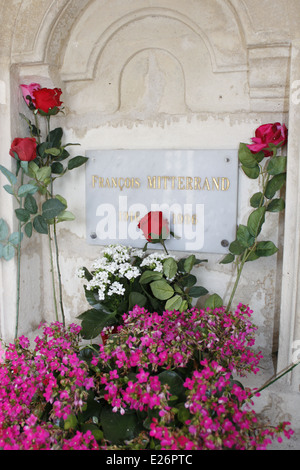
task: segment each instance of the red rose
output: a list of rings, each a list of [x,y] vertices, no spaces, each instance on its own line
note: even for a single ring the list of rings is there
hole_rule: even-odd
[[[269,148],[269,144],[273,144],[277,146],[283,146],[287,141],[287,134],[288,132],[286,126],[277,122],[273,124],[265,124],[261,126],[256,130],[255,134],[255,138],[250,139],[255,143],[246,146],[251,150],[252,153],[257,153],[263,151],[266,157],[270,156],[274,153]]]
[[[63,103],[59,100],[62,93],[61,89],[56,88],[52,89],[44,88],[33,90],[33,102],[36,108],[48,114],[52,110],[59,111],[59,106]]]
[[[11,144],[11,148],[9,154],[14,158],[15,158],[14,151],[18,156],[18,158],[22,161],[30,161],[35,159],[36,157],[36,146],[37,148],[36,140],[33,138],[15,138]]]
[[[138,227],[142,230],[144,235],[148,242],[163,240],[167,239],[170,233],[169,224],[167,220],[163,218],[163,214],[159,210],[154,212],[150,212],[143,217],[139,222]]]

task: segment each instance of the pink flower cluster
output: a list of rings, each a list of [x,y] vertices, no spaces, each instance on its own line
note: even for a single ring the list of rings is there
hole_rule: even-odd
[[[290,423],[285,422],[273,429],[265,429],[258,421],[256,414],[250,407],[250,391],[246,391],[236,384],[232,386],[229,373],[216,362],[202,361],[202,371],[194,371],[192,378],[187,378],[184,385],[188,391],[187,399],[185,405],[189,415],[182,428],[164,425],[155,418],[150,426],[150,436],[158,440],[163,450],[223,450],[227,449],[242,450],[264,450],[274,437],[283,433],[288,439],[294,432],[288,427]],[[280,442],[281,437],[277,437]]]
[[[192,309],[183,313],[166,311],[162,314],[152,313],[137,306],[130,312],[123,315],[124,324],[118,327],[118,332],[110,337],[105,345],[100,346],[98,354],[92,359],[91,364],[94,369],[100,396],[111,405],[114,412],[125,413],[127,409],[133,409],[152,417],[150,421],[150,436],[160,443],[162,449],[244,449],[265,448],[277,431],[265,430],[259,423],[254,411],[250,410],[250,391],[246,391],[232,380],[232,373],[237,372],[243,376],[247,370],[256,372],[261,355],[255,355],[251,349],[254,343],[255,328],[251,322],[251,309],[240,304],[234,313],[227,313],[225,309],[205,310]],[[186,378],[182,382],[185,395],[178,408],[169,383],[160,380],[162,371],[177,373],[180,369],[181,376]],[[277,433],[283,432],[289,437],[292,432],[286,428],[288,423],[284,423]]]
[[[256,374],[259,370],[258,366],[260,361],[263,357],[260,352],[255,353],[252,348],[255,343],[255,332],[258,328],[252,323],[251,316],[253,312],[249,307],[240,303],[234,312],[227,312],[225,307],[215,309],[214,311],[206,310],[200,310],[199,315],[201,319],[200,324],[200,328],[202,328],[202,339],[200,340],[202,347],[206,349],[211,357],[228,370],[241,376],[245,376],[249,372]]]
[[[127,370],[135,366],[150,367],[153,372],[161,366],[167,370],[186,366],[198,350],[201,355],[205,354],[217,361],[224,367],[232,372],[243,375],[247,372],[257,372],[259,362],[262,357],[260,353],[256,353],[251,349],[255,342],[254,336],[256,329],[250,319],[252,312],[249,307],[239,304],[235,312],[226,312],[225,307],[209,310],[201,310],[194,308],[185,312],[166,311],[161,314],[149,312],[143,308],[137,306],[130,312],[123,315],[124,324],[119,328],[118,335],[120,339],[120,345],[109,354],[109,348],[102,348],[100,356],[104,365],[107,360],[114,359],[116,367]]]
[[[69,416],[81,410],[86,401],[87,391],[94,386],[93,379],[89,378],[87,364],[78,358],[78,346],[80,326],[72,325],[65,329],[60,323],[53,323],[50,327],[45,326],[42,337],[37,337],[34,351],[29,350],[29,340],[23,336],[18,338],[15,343],[8,346],[0,364],[0,448],[7,449],[47,449],[63,445],[73,445],[68,440],[67,436],[56,425],[60,419],[66,420]],[[84,436],[83,440],[90,440]]]
[[[126,408],[134,409],[141,412],[156,408],[160,409],[159,415],[162,417],[167,414],[170,409],[168,405],[169,394],[166,386],[162,386],[157,376],[149,376],[148,372],[141,368],[136,375],[136,380],[130,380],[126,377],[120,377],[116,371],[114,370],[108,373],[101,374],[100,382],[104,387],[104,399],[111,405],[114,412],[120,412],[120,414],[124,414]]]

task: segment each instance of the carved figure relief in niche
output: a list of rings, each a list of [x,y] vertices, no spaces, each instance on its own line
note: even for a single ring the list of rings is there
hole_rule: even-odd
[[[181,65],[177,59],[169,53],[165,51],[157,49],[147,49],[134,55],[125,65],[122,71],[120,79],[120,101],[119,112],[126,113],[135,112],[136,117],[138,117],[138,113],[142,113],[144,117],[162,113],[171,114],[185,114],[187,110],[185,99],[185,78]]]

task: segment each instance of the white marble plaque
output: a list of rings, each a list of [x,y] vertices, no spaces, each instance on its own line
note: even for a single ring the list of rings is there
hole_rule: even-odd
[[[213,150],[90,150],[85,153],[89,158],[86,167],[86,218],[87,240],[89,244],[102,245],[117,243],[142,248],[146,241],[141,230],[137,226],[140,219],[150,211],[162,211],[176,237],[171,237],[166,242],[167,248],[172,251],[204,252],[209,253],[227,253],[229,243],[235,239],[237,218],[238,162],[238,150]],[[160,249],[160,244],[148,244],[149,248]]]

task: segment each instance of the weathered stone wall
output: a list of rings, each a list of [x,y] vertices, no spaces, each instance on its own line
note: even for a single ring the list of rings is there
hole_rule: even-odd
[[[62,87],[66,116],[54,118],[64,129],[66,142],[79,142],[83,154],[87,149],[134,148],[238,148],[240,141],[249,142],[256,128],[262,123],[280,121],[290,128],[289,158],[294,163],[289,168],[288,181],[287,218],[273,216],[265,223],[265,237],[274,241],[280,249],[278,256],[247,264],[235,299],[250,304],[254,311],[254,321],[258,326],[257,344],[268,358],[279,349],[279,366],[284,367],[291,361],[293,341],[297,340],[297,298],[290,302],[298,281],[298,234],[293,212],[297,208],[299,141],[296,124],[299,112],[292,94],[296,90],[300,12],[299,0],[263,0],[238,0],[0,0],[1,35],[0,42],[0,123],[1,129],[0,162],[7,167],[13,163],[8,155],[11,140],[26,129],[17,116],[24,108],[18,84],[36,81],[44,85]],[[57,192],[66,197],[70,210],[76,214],[76,222],[61,224],[59,232],[65,307],[67,321],[72,321],[86,306],[81,283],[75,276],[76,267],[90,263],[99,253],[85,242],[85,177],[81,169],[65,177],[56,187]],[[21,333],[28,334],[35,330],[42,319],[53,321],[53,312],[47,240],[36,235],[25,243],[22,256],[22,311],[20,321]],[[15,262],[0,262],[0,334],[6,338],[13,337],[14,327]],[[219,265],[220,256],[208,253],[209,263],[195,273],[203,285],[227,299],[233,279],[233,267]],[[249,196],[256,191],[256,182],[250,182],[240,171],[238,223],[244,223],[249,213]],[[13,226],[11,197],[2,191],[0,202],[1,215]],[[266,376],[273,375],[272,361],[266,360]],[[299,382],[296,376],[292,388],[298,392]],[[34,284],[35,296],[29,294]]]

